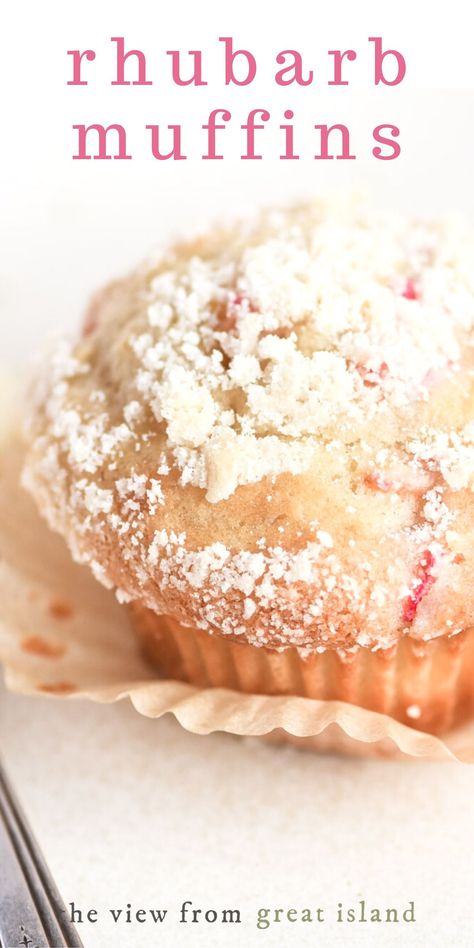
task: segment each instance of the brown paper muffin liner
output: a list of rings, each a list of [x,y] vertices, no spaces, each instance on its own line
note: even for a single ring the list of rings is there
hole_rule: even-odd
[[[327,701],[344,701],[369,710],[384,713],[409,726],[413,726],[435,734],[441,734],[462,723],[474,714],[474,628],[452,637],[445,636],[420,644],[407,636],[391,649],[374,651],[361,647],[356,651],[342,655],[333,650],[302,656],[296,648],[276,651],[184,626],[166,616],[159,616],[136,602],[130,606],[132,621],[146,657],[163,676],[189,682],[203,688],[218,687],[262,695],[292,695]]]
[[[427,731],[423,718],[404,723],[394,717],[395,703],[383,704],[397,683],[400,708],[429,694],[431,714],[445,726],[472,707],[472,632],[448,641],[438,641],[428,662],[419,662],[416,655],[407,654],[402,660],[415,666],[409,694],[403,692],[402,668],[394,675],[397,663],[390,659],[371,677],[381,655],[338,666],[336,653],[322,657],[317,667],[278,653],[258,653],[224,639],[204,639],[215,653],[210,659],[187,629],[180,629],[179,648],[189,648],[188,665],[177,654],[177,630],[167,633],[169,674],[180,675],[179,668],[200,669],[195,684],[169,677],[159,677],[151,664],[144,659],[131,626],[128,610],[118,604],[113,593],[100,586],[87,569],[74,563],[62,539],[49,530],[20,484],[23,448],[14,436],[0,444],[0,655],[7,687],[21,694],[49,696],[51,700],[88,700],[106,704],[127,698],[139,713],[154,719],[172,713],[184,728],[199,735],[219,731],[235,735],[290,742],[312,750],[367,756],[414,757],[434,760],[474,762],[474,712],[464,726],[451,730],[441,738]],[[257,687],[261,674],[275,685],[276,694],[264,694],[248,690]],[[374,711],[351,702],[359,695],[363,680]],[[306,696],[317,694],[344,696],[344,701]],[[287,694],[298,681],[299,694]],[[326,690],[317,691],[317,683],[324,681]],[[231,667],[233,679],[226,677]]]

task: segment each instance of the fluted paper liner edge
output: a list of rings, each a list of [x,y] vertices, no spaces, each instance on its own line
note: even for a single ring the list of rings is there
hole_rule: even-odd
[[[32,501],[20,484],[23,449],[17,436],[5,435],[0,450],[0,660],[4,663],[6,686],[13,691],[30,695],[47,694],[69,700],[81,698],[106,703],[128,698],[139,713],[154,719],[171,712],[188,731],[203,735],[217,730],[247,736],[268,736],[273,740],[287,740],[319,750],[346,752],[365,755],[405,756],[474,762],[474,721],[447,736],[444,740],[402,724],[388,716],[338,701],[320,701],[303,697],[251,695],[218,688],[198,688],[182,682],[159,679],[142,658],[125,609],[118,604],[113,593],[100,586],[87,569],[74,563],[62,539],[50,531],[37,513]]]

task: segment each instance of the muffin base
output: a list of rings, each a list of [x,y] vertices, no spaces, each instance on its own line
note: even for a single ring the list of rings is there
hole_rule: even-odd
[[[374,711],[384,713],[409,726],[434,734],[443,734],[474,716],[474,627],[453,636],[443,636],[421,643],[406,636],[390,649],[375,651],[362,647],[344,656],[332,649],[302,657],[297,648],[288,648],[280,652],[263,647],[258,648],[245,642],[183,626],[169,616],[160,616],[137,602],[129,606],[133,624],[146,658],[163,676],[205,687],[220,687],[248,693],[270,695],[293,695],[328,701],[343,701]]]

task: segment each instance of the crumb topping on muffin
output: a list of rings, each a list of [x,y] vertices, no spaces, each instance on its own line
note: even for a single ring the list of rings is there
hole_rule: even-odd
[[[193,243],[179,245],[102,293],[91,306],[80,341],[55,353],[36,392],[32,428],[34,437],[24,477],[53,526],[65,535],[77,558],[88,561],[100,579],[119,587],[122,599],[141,598],[152,608],[211,631],[245,636],[257,645],[350,648],[353,644],[388,647],[405,631],[424,639],[474,623],[472,534],[474,477],[473,364],[474,294],[474,236],[461,222],[426,222],[372,212],[356,203],[316,203],[261,215],[257,221],[214,232]]]

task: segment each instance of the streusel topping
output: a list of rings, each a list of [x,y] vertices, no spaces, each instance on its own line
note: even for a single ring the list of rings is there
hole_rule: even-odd
[[[324,622],[329,602],[334,613],[324,638],[335,637],[347,605],[365,618],[355,637],[359,644],[374,643],[377,621],[390,629],[382,644],[389,644],[400,624],[412,627],[422,599],[442,572],[451,577],[456,556],[465,559],[465,541],[459,541],[459,511],[465,509],[464,492],[474,490],[473,352],[474,305],[474,237],[462,223],[422,221],[378,213],[354,203],[319,203],[263,214],[257,220],[171,250],[105,292],[91,307],[80,342],[57,350],[37,394],[32,455],[25,478],[45,506],[51,523],[66,534],[77,556],[90,562],[100,578],[122,586],[122,599],[144,595],[159,612],[169,608],[169,588],[198,594],[191,621],[237,634],[255,621],[254,640],[307,645],[306,627]],[[272,511],[272,485],[288,475],[304,478],[305,513],[295,525],[291,511],[247,529],[244,516],[236,531],[249,545],[234,549],[216,537],[219,514],[244,486],[264,484]],[[329,471],[342,485],[344,530],[335,516],[345,547],[342,555],[331,522],[321,522],[319,499],[311,517],[308,483],[325,487]],[[176,491],[197,488],[201,514],[213,535],[207,544],[177,512]],[[120,577],[86,541],[87,535],[105,526],[122,549]],[[368,518],[380,518],[361,552],[361,495],[369,499]],[[237,592],[232,610],[221,610],[218,600],[221,588]],[[286,589],[284,608],[271,617],[271,602]],[[313,587],[311,602],[295,592],[302,583]],[[394,598],[397,606],[387,619],[386,603]],[[395,551],[393,563],[383,562],[389,548]],[[151,581],[162,591],[145,593]],[[124,562],[135,576],[130,582]]]

